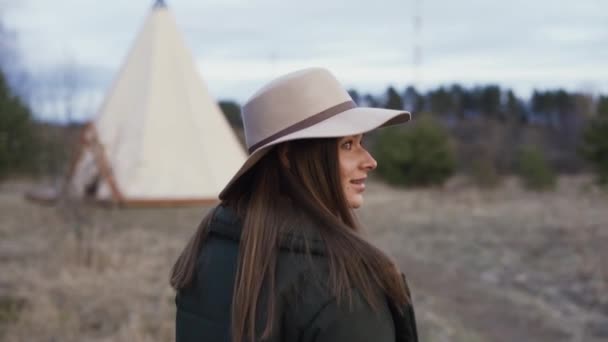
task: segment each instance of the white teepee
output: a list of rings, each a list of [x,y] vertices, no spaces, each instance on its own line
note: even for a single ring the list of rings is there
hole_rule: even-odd
[[[103,201],[116,202],[126,205],[168,205],[198,203],[217,200],[218,193],[247,158],[244,150],[198,73],[195,63],[178,30],[173,16],[161,0],[157,0],[110,90],[97,116],[84,130],[81,141],[81,148],[71,170],[70,187],[79,196],[88,196]]]

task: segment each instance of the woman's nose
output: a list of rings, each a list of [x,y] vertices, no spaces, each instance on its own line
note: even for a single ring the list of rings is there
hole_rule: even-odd
[[[377,166],[377,162],[370,153],[366,150],[364,152],[365,156],[364,154],[363,168],[369,171],[375,170]]]

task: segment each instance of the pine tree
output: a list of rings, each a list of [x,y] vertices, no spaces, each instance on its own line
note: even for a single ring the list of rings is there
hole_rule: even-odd
[[[11,174],[26,171],[30,171],[34,168],[36,147],[35,149],[35,138],[30,111],[22,101],[16,96],[12,92],[7,83],[4,73],[0,69],[0,179],[4,178]]]
[[[399,110],[403,110],[403,101],[399,94],[397,92],[393,87],[389,87],[386,92],[387,96],[386,104],[384,106],[385,108],[390,109]]]

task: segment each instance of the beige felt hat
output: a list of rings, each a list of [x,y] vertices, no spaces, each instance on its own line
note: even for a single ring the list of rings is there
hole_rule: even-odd
[[[405,123],[411,119],[410,112],[377,108],[358,107],[334,76],[328,70],[321,68],[310,68],[288,74],[270,82],[253,95],[242,108],[242,114],[247,148],[250,155],[219,195],[222,200],[228,188],[241,176],[254,165],[274,146],[282,142],[299,139],[340,137],[359,134],[381,127]]]

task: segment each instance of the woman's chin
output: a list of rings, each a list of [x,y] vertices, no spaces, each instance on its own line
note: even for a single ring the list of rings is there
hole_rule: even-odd
[[[357,209],[361,207],[364,201],[363,198],[363,196],[357,194],[348,199],[348,204],[351,209]]]

